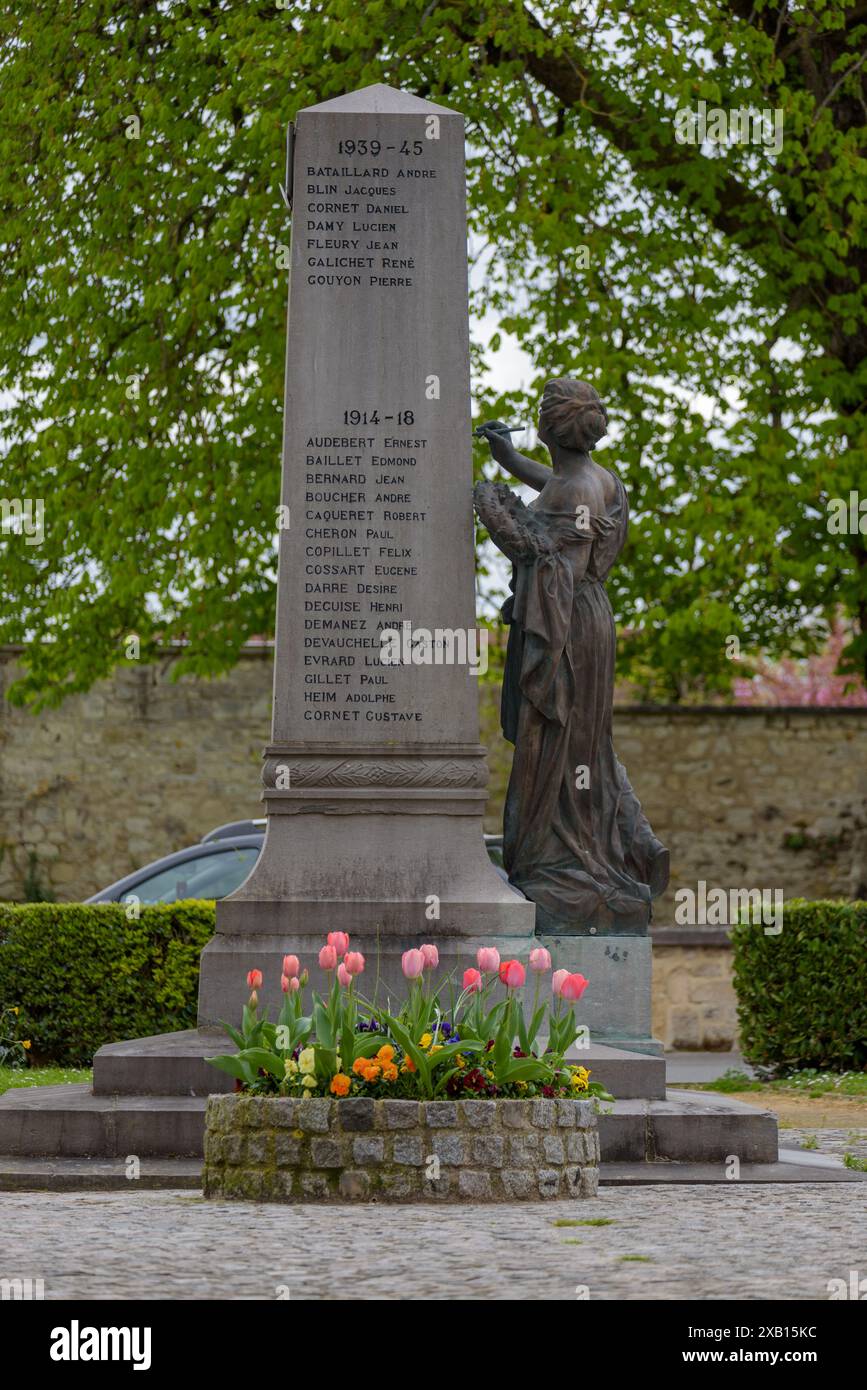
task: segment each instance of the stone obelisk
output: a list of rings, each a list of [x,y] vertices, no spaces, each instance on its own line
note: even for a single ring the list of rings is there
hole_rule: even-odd
[[[344,930],[368,957],[370,991],[378,958],[382,989],[401,989],[400,954],[413,944],[436,941],[444,969],[470,964],[477,944],[498,944],[511,955],[527,948],[534,928],[534,908],[500,877],[485,854],[482,827],[487,771],[478,736],[478,671],[483,646],[475,626],[464,143],[460,114],[379,84],[301,111],[294,132],[291,256],[272,741],[265,752],[266,842],[256,867],[240,890],[217,905],[217,933],[202,956],[199,1014],[202,1024],[237,1015],[247,968],[263,969],[265,1000],[277,1002],[282,954],[292,952],[311,965],[327,931]]]

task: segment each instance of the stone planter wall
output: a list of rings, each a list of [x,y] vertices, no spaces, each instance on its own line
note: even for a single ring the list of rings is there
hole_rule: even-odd
[[[419,1102],[403,1100],[343,1099],[268,1099],[232,1093],[208,1098],[203,1183],[205,1197],[269,1201],[501,1202],[595,1196],[598,1185],[599,1144],[594,1103],[574,1100],[491,1100]]]

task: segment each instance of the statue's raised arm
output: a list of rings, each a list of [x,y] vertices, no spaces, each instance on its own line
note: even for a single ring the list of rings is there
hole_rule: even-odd
[[[552,469],[518,452],[511,443],[509,428],[499,421],[490,421],[478,427],[474,433],[487,440],[493,457],[500,467],[522,482],[538,491],[542,490],[552,473]]]

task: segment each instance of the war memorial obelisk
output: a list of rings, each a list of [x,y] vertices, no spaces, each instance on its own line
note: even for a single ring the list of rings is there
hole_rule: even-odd
[[[479,738],[474,587],[464,124],[460,114],[378,84],[300,112],[294,134],[291,255],[272,740],[264,759],[267,838],[258,864],[239,892],[217,904],[217,931],[202,957],[199,1014],[202,1025],[237,1014],[248,968],[264,970],[264,1000],[278,1002],[281,957],[289,950],[311,965],[327,931],[344,930],[369,957],[371,987],[377,955],[384,985],[400,989],[400,952],[429,939],[438,943],[444,968],[470,963],[478,943],[499,944],[508,955],[526,954],[534,928],[534,907],[497,875],[484,850],[482,824],[488,771]],[[382,632],[398,631],[404,644],[401,664],[382,664]],[[425,648],[418,631],[447,634]]]
[[[414,943],[436,942],[444,971],[467,964],[481,942],[525,960],[534,939],[535,907],[496,873],[483,847],[482,826],[487,771],[478,737],[477,680],[467,660],[417,661],[419,631],[439,633],[451,656],[467,656],[474,619],[467,288],[463,121],[458,114],[386,87],[374,86],[299,113],[295,135],[291,272],[272,740],[264,760],[267,839],[255,871],[232,897],[217,903],[217,932],[202,953],[198,1029],[106,1044],[94,1058],[93,1086],[11,1088],[0,1100],[0,1170],[26,1156],[50,1160],[57,1184],[81,1183],[80,1158],[115,1164],[125,1187],[129,1155],[147,1160],[149,1186],[188,1184],[201,1156],[206,1096],[233,1083],[205,1062],[223,1043],[217,1020],[237,1021],[251,967],[264,972],[263,1003],[278,1003],[282,954],[295,953],[322,984],[315,958],[327,930],[344,930],[368,957],[364,993],[403,992],[400,953]],[[556,963],[584,970],[592,982],[582,1013],[594,1036],[582,1059],[618,1099],[600,1125],[605,1162],[689,1161],[770,1163],[777,1158],[776,1121],[751,1107],[665,1100],[665,1061],[597,1045],[614,1026],[640,1046],[650,997],[650,938],[596,935],[548,938]],[[381,631],[410,629],[409,660],[381,663]],[[172,1161],[159,1173],[151,1160]]]

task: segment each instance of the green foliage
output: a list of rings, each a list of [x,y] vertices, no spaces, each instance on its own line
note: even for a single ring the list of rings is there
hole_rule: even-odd
[[[28,1068],[28,1053],[31,1048],[31,1041],[22,1034],[21,1029],[20,1009],[16,1006],[0,1005],[0,1068],[8,1071]]]
[[[867,1157],[861,1157],[856,1155],[850,1151],[846,1151],[843,1156],[843,1163],[846,1168],[854,1171],[867,1172]]]
[[[731,5],[720,0],[651,0],[638,7],[577,7],[568,0],[532,7],[501,0],[438,6],[425,0],[299,0],[287,8],[213,0],[109,6],[102,0],[0,0],[0,380],[7,493],[46,500],[44,544],[0,540],[0,642],[28,643],[25,673],[12,695],[38,705],[87,686],[125,659],[124,637],[137,632],[145,660],[164,642],[183,642],[176,670],[212,675],[230,667],[247,637],[272,629],[286,288],[278,258],[290,228],[279,194],[285,124],[304,106],[379,80],[462,110],[467,118],[475,309],[486,325],[473,350],[477,378],[496,383],[500,345],[518,344],[533,364],[525,390],[477,389],[478,418],[528,419],[544,378],[567,371],[595,382],[610,407],[612,443],[599,461],[615,463],[631,495],[632,536],[609,587],[625,635],[620,664],[653,696],[726,688],[738,668],[725,654],[726,637],[738,636],[746,659],[816,647],[838,601],[861,625],[849,657],[863,667],[867,656],[867,537],[829,534],[826,504],[860,486],[867,471],[865,21],[858,3]],[[701,100],[726,110],[781,111],[783,145],[677,143],[674,113]]]
[[[728,1069],[723,1076],[702,1084],[700,1089],[722,1093],[736,1093],[763,1090],[763,1083],[752,1079],[745,1073],[736,1069]]]
[[[780,935],[765,935],[759,926],[739,925],[733,929],[734,973],[743,1054],[752,1064],[782,1072],[809,1068],[863,1071],[867,1066],[867,902],[786,902]]]
[[[102,1044],[195,1026],[199,955],[214,930],[214,903],[191,901],[142,907],[139,920],[129,920],[122,905],[38,904],[0,906],[0,998],[20,1007],[19,1033],[32,1041],[33,1054],[64,1065],[89,1064],[94,1053]]]

